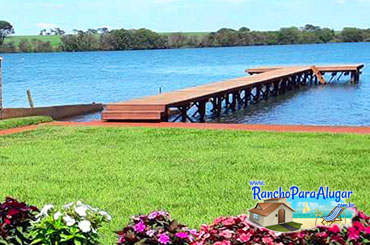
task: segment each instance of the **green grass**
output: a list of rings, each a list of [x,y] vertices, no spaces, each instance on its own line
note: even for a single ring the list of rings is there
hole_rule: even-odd
[[[15,128],[27,126],[41,124],[41,123],[50,122],[54,120],[50,117],[44,116],[35,116],[33,117],[27,117],[10,119],[0,120],[0,130]]]
[[[267,226],[266,228],[273,231],[282,232],[289,232],[291,231],[282,226],[278,224],[279,225]]]
[[[103,229],[103,244],[113,244],[116,238],[112,231],[121,229],[127,222],[131,215],[162,209],[168,210],[181,222],[197,228],[204,223],[209,223],[215,218],[222,215],[237,215],[245,212],[257,203],[252,198],[249,180],[264,180],[266,185],[265,190],[274,190],[281,186],[286,189],[295,184],[304,190],[317,190],[320,185],[327,186],[335,190],[350,190],[355,191],[350,201],[368,213],[370,209],[366,203],[370,198],[370,184],[368,180],[370,169],[370,136],[365,135],[243,132],[237,131],[205,131],[185,129],[112,128],[100,127],[74,127],[46,126],[34,131],[0,137],[0,198],[9,195],[39,206],[49,203],[60,205],[69,202],[79,200],[108,211],[113,215],[113,222]]]
[[[37,39],[43,41],[50,41],[52,47],[59,47],[61,43],[61,36],[55,35],[45,36],[35,35],[33,36],[11,36],[5,39],[5,43],[14,42],[15,45],[18,46],[21,40],[24,39],[31,41],[33,40],[31,39]]]

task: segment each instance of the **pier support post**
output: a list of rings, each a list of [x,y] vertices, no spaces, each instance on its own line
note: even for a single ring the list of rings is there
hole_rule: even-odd
[[[248,105],[251,95],[251,89],[250,87],[246,89],[245,92],[244,104],[244,108],[246,108]]]
[[[202,123],[206,122],[205,121],[206,107],[206,101],[200,101],[198,107],[199,105],[199,121]]]
[[[230,106],[232,111],[234,112],[236,109],[237,100],[238,92],[233,92],[232,95],[232,101]]]
[[[256,88],[255,102],[258,103],[260,99],[261,89],[262,86],[260,85],[259,84]]]

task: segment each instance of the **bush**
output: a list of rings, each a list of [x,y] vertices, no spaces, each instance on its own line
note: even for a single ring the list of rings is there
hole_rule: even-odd
[[[46,205],[41,211],[31,233],[32,240],[33,240],[31,244],[43,245],[44,244],[50,245],[54,244],[67,245],[79,244],[90,245],[98,244],[99,237],[97,232],[104,222],[107,222],[111,220],[109,214],[101,210],[86,205],[81,202],[67,204],[60,211],[56,211],[52,205]]]
[[[336,225],[330,227],[324,226],[320,226],[314,229],[301,231],[290,233],[283,233],[279,235],[264,228],[256,228],[247,223],[247,216],[227,217],[228,218],[223,217],[216,219],[212,225],[203,225],[197,238],[194,245],[204,245],[213,244],[217,245],[246,244],[287,244],[291,245],[298,244],[368,244],[370,241],[370,217],[361,212],[357,211],[352,220],[352,226],[340,228]]]
[[[0,203],[0,244],[12,244],[16,245],[21,244],[30,244],[29,234],[31,227],[31,222],[35,220],[35,216],[38,212],[37,208],[33,206],[30,206],[23,202],[19,202],[11,197],[7,197],[4,203]]]
[[[196,230],[192,230],[188,229],[185,225],[178,224],[177,220],[172,220],[169,213],[162,211],[156,211],[147,215],[143,215],[135,216],[131,218],[131,223],[126,226],[122,231],[116,232],[119,236],[118,245],[139,244],[185,244],[191,244],[194,240],[197,235]]]

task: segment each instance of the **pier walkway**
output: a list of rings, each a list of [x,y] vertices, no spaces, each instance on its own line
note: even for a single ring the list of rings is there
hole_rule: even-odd
[[[271,96],[276,96],[305,85],[317,85],[324,82],[319,78],[326,73],[331,73],[332,77],[330,81],[341,78],[342,76],[351,75],[351,82],[358,82],[364,64],[356,65],[322,66],[267,67],[246,70],[251,76],[242,77],[220,82],[213,83],[137,99],[129,100],[131,101],[108,104],[102,114],[102,120],[109,121],[139,121],[204,122],[207,115],[217,117],[226,111],[234,111],[239,107],[246,107],[251,104],[256,103],[262,100],[266,100]],[[319,74],[314,72],[319,70]]]

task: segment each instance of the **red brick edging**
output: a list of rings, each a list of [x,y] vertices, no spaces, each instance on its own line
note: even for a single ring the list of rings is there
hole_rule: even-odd
[[[7,135],[26,131],[33,130],[43,125],[77,126],[92,126],[115,127],[137,127],[160,128],[179,128],[198,129],[221,130],[229,130],[252,131],[284,132],[306,132],[329,133],[340,133],[363,134],[370,134],[370,127],[361,127],[339,126],[317,126],[295,125],[259,125],[237,124],[204,123],[169,123],[165,122],[161,123],[136,123],[112,122],[95,121],[91,122],[57,122],[47,123],[36,126],[30,126],[19,128],[3,130],[0,130],[0,135]]]

